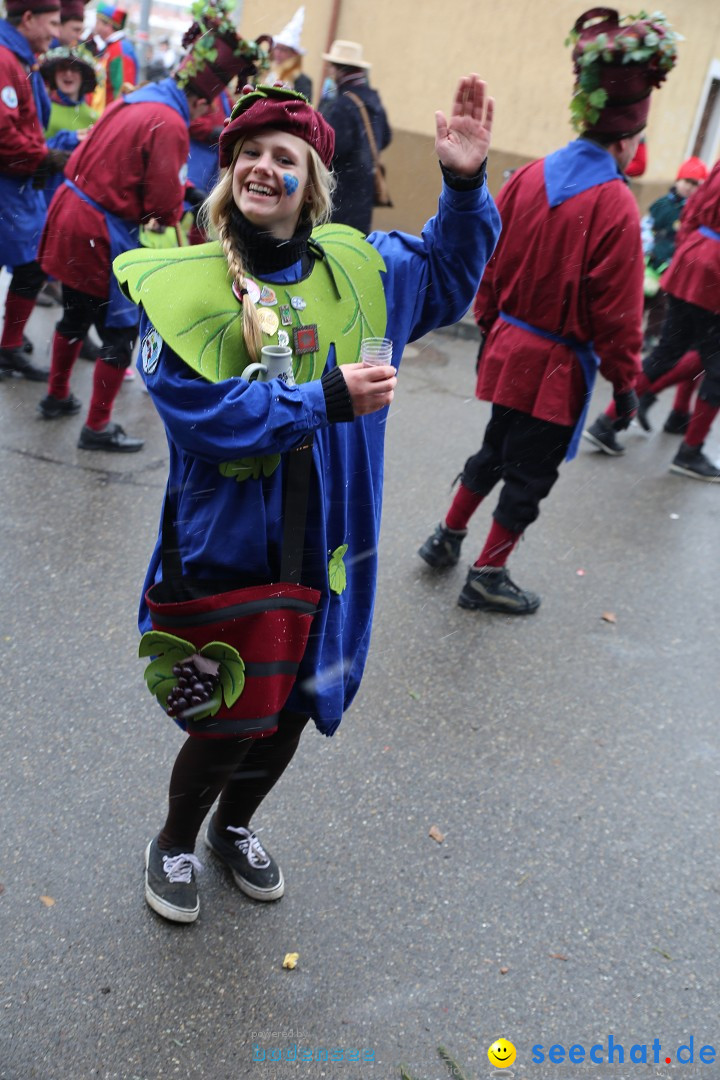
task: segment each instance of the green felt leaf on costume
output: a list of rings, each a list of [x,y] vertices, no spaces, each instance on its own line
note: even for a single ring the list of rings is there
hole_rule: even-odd
[[[243,692],[245,681],[245,664],[236,649],[222,642],[212,642],[201,648],[200,655],[219,663],[218,675],[225,703],[229,708],[233,705]]]
[[[343,558],[348,549],[348,545],[344,544],[337,548],[331,555],[328,566],[328,571],[329,585],[331,590],[338,594],[342,593],[346,587],[347,583],[347,576]]]
[[[263,476],[268,477],[273,473],[280,463],[281,455],[268,455],[261,457],[250,457],[223,463],[219,466],[219,470],[222,475],[233,478],[239,482],[249,479],[259,479]]]
[[[335,344],[338,365],[359,361],[361,340],[366,337],[384,336],[387,328],[387,310],[383,288],[366,289],[366,284],[374,280],[380,282],[379,273],[385,269],[384,261],[378,251],[367,243],[358,244],[358,239],[346,227],[329,224],[314,231],[313,236],[324,252],[338,291],[340,301],[329,305],[323,310],[319,328],[322,352],[312,358],[321,357],[331,343]],[[310,378],[318,378],[324,366],[324,360],[320,370],[312,374]]]
[[[177,657],[187,658],[197,651],[192,643],[168,633],[155,630],[151,630],[143,634],[140,640],[138,652],[139,657],[166,655],[174,653],[173,663],[177,662]]]

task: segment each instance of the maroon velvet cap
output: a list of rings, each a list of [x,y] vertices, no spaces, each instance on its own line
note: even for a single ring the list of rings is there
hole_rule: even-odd
[[[21,16],[24,12],[28,11],[34,14],[39,14],[61,10],[60,0],[6,0],[5,7],[8,16]]]
[[[84,21],[85,15],[85,9],[84,0],[61,0],[60,13],[61,11],[61,22],[66,22],[72,20]]]
[[[331,165],[335,143],[334,130],[320,113],[316,111],[304,96],[281,85],[269,86],[261,85],[241,96],[233,108],[230,122],[220,136],[220,165],[225,168],[231,164],[234,145],[240,139],[269,128],[286,132],[300,138],[315,150],[327,168]]]
[[[192,45],[180,65],[176,74],[181,75],[180,82],[200,97],[212,101],[236,76],[240,81],[255,73],[256,67],[251,52],[238,55],[239,38],[234,34],[229,40],[217,33],[212,44],[216,51],[216,58],[211,62],[206,61],[200,62],[193,54]],[[186,68],[190,69],[183,79],[182,74]]]

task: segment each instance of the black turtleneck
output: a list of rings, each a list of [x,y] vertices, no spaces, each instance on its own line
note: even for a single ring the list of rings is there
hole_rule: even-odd
[[[278,239],[269,232],[258,228],[246,219],[237,207],[233,204],[230,214],[230,230],[245,255],[249,270],[259,275],[273,273],[285,269],[301,259],[308,257],[308,242],[312,229],[310,224],[299,223],[293,237],[289,239]],[[309,261],[307,267],[303,264],[303,275],[308,271]]]

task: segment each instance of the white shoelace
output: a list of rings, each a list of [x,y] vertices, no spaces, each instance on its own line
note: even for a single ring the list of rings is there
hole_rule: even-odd
[[[263,848],[255,833],[252,833],[247,829],[243,827],[236,828],[228,826],[226,830],[237,834],[241,838],[234,842],[242,854],[246,856],[251,866],[255,868],[264,868],[270,865],[270,860]]]
[[[163,856],[163,869],[170,883],[189,883],[192,879],[192,872],[193,868],[198,872],[203,869],[202,865],[198,859],[193,854],[180,854],[173,857],[168,855]]]

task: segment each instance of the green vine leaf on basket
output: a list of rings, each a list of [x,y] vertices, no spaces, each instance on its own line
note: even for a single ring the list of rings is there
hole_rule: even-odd
[[[344,563],[343,558],[348,549],[348,544],[343,544],[332,553],[328,564],[328,570],[329,586],[331,590],[337,594],[341,594],[347,586],[347,575]]]
[[[231,646],[221,642],[212,642],[200,648],[200,655],[219,663],[218,675],[225,703],[228,708],[232,707],[243,692],[245,681],[245,665],[237,650]]]
[[[169,633],[155,630],[144,632],[140,640],[138,652],[139,657],[164,655],[170,653],[175,654],[174,664],[178,656],[184,659],[196,652],[194,644]]]
[[[154,657],[144,670],[144,678],[149,690],[165,709],[168,696],[175,685],[177,680],[172,667],[195,653],[195,647],[192,643],[162,631],[151,630],[142,635],[138,650],[139,657]]]

